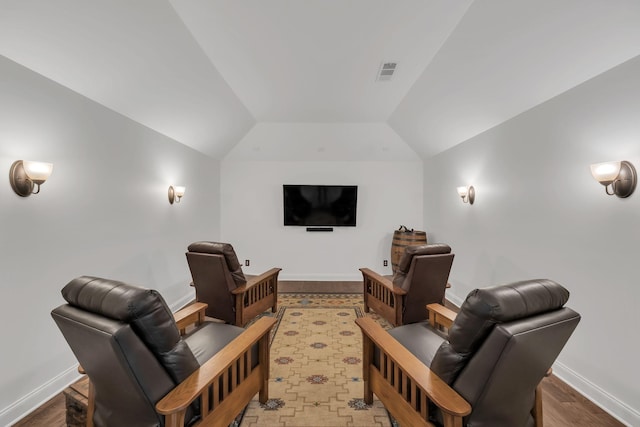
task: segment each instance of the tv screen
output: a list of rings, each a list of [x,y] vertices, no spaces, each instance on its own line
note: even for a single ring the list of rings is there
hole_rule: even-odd
[[[284,215],[284,226],[356,226],[357,186],[333,185],[283,185]]]

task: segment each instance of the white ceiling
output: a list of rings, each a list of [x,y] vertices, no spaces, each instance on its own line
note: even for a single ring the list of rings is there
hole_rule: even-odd
[[[291,145],[279,142],[280,135],[298,141],[295,149],[301,158],[394,159],[415,156],[428,157],[456,145],[627,60],[640,54],[640,0],[219,0],[112,0],[104,2],[80,0],[0,0],[0,54],[5,56],[109,108],[215,158],[292,159]],[[374,81],[381,61],[397,61],[399,65],[391,82]],[[332,155],[319,154],[319,146],[332,149]],[[322,144],[324,137],[334,139]]]

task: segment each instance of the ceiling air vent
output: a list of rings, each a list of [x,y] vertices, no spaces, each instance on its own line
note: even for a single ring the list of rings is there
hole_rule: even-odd
[[[376,80],[379,81],[390,81],[397,68],[397,62],[387,61],[382,61]]]

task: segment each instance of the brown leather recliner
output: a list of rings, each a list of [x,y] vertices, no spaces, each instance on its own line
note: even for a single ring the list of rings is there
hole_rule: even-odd
[[[445,244],[430,244],[415,246],[407,246],[398,266],[396,273],[392,278],[380,275],[367,268],[361,268],[364,282],[364,309],[367,313],[371,308],[395,326],[422,321],[429,318],[424,306],[431,303],[443,303],[449,275],[454,257],[449,246]]]
[[[365,352],[364,359],[365,401],[371,403],[374,392],[401,425],[430,426],[429,421],[443,426],[504,427],[525,427],[542,426],[542,402],[538,385],[547,373],[579,322],[580,315],[564,306],[570,294],[564,287],[550,280],[529,280],[502,286],[474,290],[467,297],[455,319],[449,318],[450,311],[436,304],[429,306],[433,311],[430,321],[406,325],[385,331],[371,319],[360,319],[356,321],[363,331]],[[438,323],[449,328],[447,335],[438,327]]]
[[[139,427],[189,425],[196,425],[202,420],[210,423],[214,420],[222,425],[228,425],[258,391],[262,404],[268,399],[269,355],[269,333],[276,320],[272,318],[262,318],[246,330],[232,325],[203,321],[205,304],[195,304],[188,306],[174,317],[161,295],[155,291],[101,278],[83,276],[70,281],[61,292],[67,303],[53,310],[51,314],[91,382],[87,426],[108,427],[135,426]],[[201,396],[207,396],[208,404],[202,404]],[[182,329],[189,332],[181,335]]]
[[[231,244],[217,242],[202,241],[189,244],[186,256],[193,280],[192,284],[195,288],[197,301],[209,304],[206,312],[207,316],[223,320],[228,323],[243,326],[258,315],[269,309],[275,313],[277,309],[277,279],[281,268],[273,268],[257,276],[244,275],[241,265]]]

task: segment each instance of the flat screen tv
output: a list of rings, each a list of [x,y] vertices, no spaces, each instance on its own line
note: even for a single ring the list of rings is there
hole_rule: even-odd
[[[283,185],[284,217],[284,226],[356,226],[357,186],[353,185]]]

